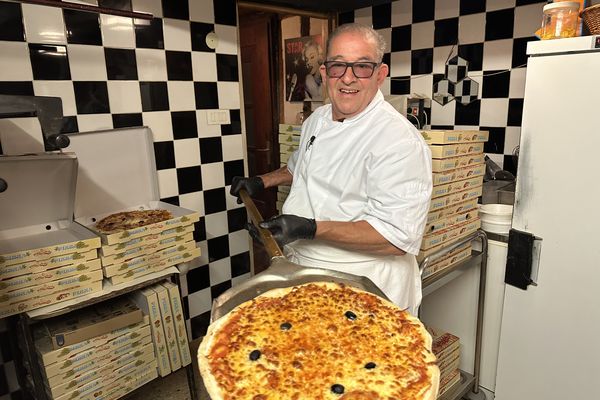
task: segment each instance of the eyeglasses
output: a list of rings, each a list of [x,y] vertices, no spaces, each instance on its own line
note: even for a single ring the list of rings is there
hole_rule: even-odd
[[[352,62],[330,61],[325,61],[324,64],[326,69],[326,73],[328,77],[333,78],[340,78],[345,74],[348,67],[351,67],[352,71],[356,78],[370,78],[373,74],[376,67],[380,65],[380,63],[362,61],[360,62]]]

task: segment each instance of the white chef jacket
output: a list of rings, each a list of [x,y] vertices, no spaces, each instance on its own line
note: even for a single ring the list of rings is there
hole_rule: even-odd
[[[318,108],[303,124],[299,149],[289,159],[288,168],[293,177],[291,189],[282,209],[282,214],[292,214],[321,221],[366,221],[392,244],[406,252],[405,256],[381,256],[350,251],[319,240],[298,240],[285,247],[286,255],[291,261],[302,265],[332,269],[368,277],[386,294],[391,301],[415,314],[421,301],[421,281],[415,256],[419,250],[429,208],[432,187],[431,152],[418,131],[385,100],[380,90],[371,102],[360,114],[341,122],[332,120],[331,104]]]

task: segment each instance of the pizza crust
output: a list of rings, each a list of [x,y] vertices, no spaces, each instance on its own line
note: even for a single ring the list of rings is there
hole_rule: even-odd
[[[260,298],[276,298],[283,297],[296,288],[308,285],[316,285],[333,290],[338,289],[340,284],[331,282],[311,282],[303,285],[274,289],[268,291],[253,299],[239,305],[231,311],[210,325],[200,345],[197,353],[199,369],[207,392],[212,400],[220,400],[225,398],[225,393],[211,371],[210,364],[210,355],[217,336],[221,329],[245,307]],[[436,363],[437,359],[431,350],[432,344],[432,338],[419,319],[406,312],[405,318],[418,327],[419,334],[425,342],[423,359],[427,364],[427,373],[430,383],[416,399],[421,400],[436,400],[439,388],[440,371]],[[370,391],[361,391],[355,390],[346,393],[339,397],[340,400],[365,400],[382,398],[377,393]],[[370,296],[375,296],[386,306],[397,308],[393,303],[369,293]],[[345,285],[340,285],[361,293],[368,293],[359,289]]]

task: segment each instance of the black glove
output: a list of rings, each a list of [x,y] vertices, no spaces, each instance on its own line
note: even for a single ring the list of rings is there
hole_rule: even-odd
[[[288,215],[284,214],[262,222],[258,225],[262,228],[268,229],[272,234],[274,238],[281,247],[298,239],[314,239],[316,231],[317,225],[315,220],[293,215]]]
[[[264,190],[264,184],[262,179],[258,176],[246,178],[237,176],[233,177],[230,192],[231,195],[238,197],[237,202],[239,205],[243,202],[239,196],[239,192],[241,189],[245,189],[251,197],[256,195]]]

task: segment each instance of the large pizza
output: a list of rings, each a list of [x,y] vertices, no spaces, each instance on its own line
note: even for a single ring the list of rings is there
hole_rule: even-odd
[[[199,368],[206,388],[212,400],[243,399],[259,400],[298,399],[372,399],[433,400],[438,396],[439,372],[431,347],[431,337],[419,320],[393,304],[375,295],[343,284],[319,282],[269,291],[241,305],[210,325],[198,351]]]

